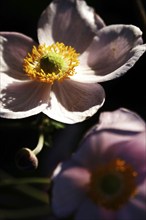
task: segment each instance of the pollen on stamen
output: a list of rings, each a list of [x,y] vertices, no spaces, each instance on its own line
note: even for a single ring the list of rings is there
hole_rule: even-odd
[[[33,80],[53,84],[55,80],[61,81],[72,76],[76,73],[75,68],[75,67],[79,65],[78,55],[80,54],[76,53],[75,49],[70,46],[66,46],[62,43],[55,43],[50,46],[42,45],[37,46],[39,47],[33,46],[32,51],[32,52],[28,54],[24,60],[23,64],[23,68],[26,74]]]

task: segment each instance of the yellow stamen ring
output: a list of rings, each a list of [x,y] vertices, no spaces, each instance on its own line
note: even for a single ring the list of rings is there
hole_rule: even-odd
[[[74,75],[76,72],[75,73],[75,68],[79,63],[78,58],[79,54],[77,53],[76,53],[75,49],[70,46],[66,46],[62,43],[58,43],[52,44],[51,46],[41,45],[37,46],[39,47],[33,46],[33,48],[31,54],[29,52],[28,54],[24,60],[23,64],[23,68],[25,72],[31,79],[52,84],[53,84],[55,80],[59,81]]]
[[[94,170],[91,176],[91,181],[89,185],[89,196],[95,203],[104,207],[108,209],[115,210],[119,209],[123,204],[124,204],[132,197],[136,194],[136,178],[138,174],[137,173],[130,164],[126,163],[125,161],[120,159],[116,159],[104,165],[100,165],[95,171]]]

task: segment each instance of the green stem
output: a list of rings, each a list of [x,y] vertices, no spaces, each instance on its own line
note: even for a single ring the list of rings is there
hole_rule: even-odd
[[[49,203],[49,199],[48,195],[44,192],[40,190],[35,187],[33,187],[27,184],[24,185],[24,184],[20,185],[17,185],[13,187],[20,192],[24,193],[24,194],[29,196],[33,198],[38,200],[39,201],[44,203],[47,204]],[[16,178],[11,177],[11,176],[4,171],[2,170],[0,170],[0,175],[1,179],[7,178],[8,179],[12,181],[16,181]]]
[[[44,135],[42,134],[40,134],[37,146],[35,148],[33,151],[33,152],[36,156],[42,149],[44,144]]]
[[[15,179],[6,178],[6,179],[1,180],[0,185],[0,187],[6,186],[10,186],[13,185],[11,186],[15,185],[14,186],[18,185],[29,184],[47,184],[47,185],[51,183],[49,182],[51,182],[49,178],[25,178],[17,179],[13,178]]]

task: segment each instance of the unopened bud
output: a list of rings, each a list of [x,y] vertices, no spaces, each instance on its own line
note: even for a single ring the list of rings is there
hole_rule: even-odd
[[[38,160],[36,156],[33,151],[28,148],[23,148],[21,149],[17,152],[15,160],[16,164],[17,167],[22,170],[33,170],[37,168],[38,166]]]
[[[22,170],[33,170],[37,168],[38,166],[38,160],[36,156],[42,149],[44,144],[44,135],[41,133],[39,136],[38,142],[36,147],[32,150],[28,148],[23,148],[18,151],[16,155],[16,161],[15,159],[17,167]]]

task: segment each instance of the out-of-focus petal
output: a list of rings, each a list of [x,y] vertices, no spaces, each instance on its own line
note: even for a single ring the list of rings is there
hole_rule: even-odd
[[[116,129],[125,131],[136,132],[140,132],[145,130],[146,129],[146,125],[144,121],[139,115],[134,112],[124,108],[119,108],[119,109],[112,112],[104,112],[100,114],[99,123],[97,127],[96,128],[97,130],[102,129]]]
[[[101,149],[99,146],[100,155],[98,155],[102,158],[102,162],[101,160],[97,161],[100,163],[107,163],[111,160],[114,160],[119,158],[125,161],[132,166],[135,171],[137,172],[136,183],[139,184],[143,182],[146,177],[146,162],[145,164],[146,158],[145,154],[146,148],[146,131],[145,131],[138,134],[133,134],[129,135],[127,134],[117,135],[104,132],[106,133],[101,134],[100,138],[95,141],[100,141],[100,145],[102,144]],[[93,156],[92,161],[93,161],[97,160]]]
[[[25,80],[28,79],[28,76],[24,73],[23,68],[23,60],[26,56],[31,50],[34,44],[35,45],[36,45],[35,41],[32,39],[20,33],[12,32],[0,32],[0,56],[1,60],[0,65],[0,73],[4,73],[13,78],[21,80]],[[1,81],[2,83],[3,79],[1,76]]]
[[[91,202],[92,201],[86,198],[77,211],[77,213],[75,215],[75,220],[82,220],[80,219],[88,220],[90,219],[95,220],[100,219],[100,215],[97,205]]]
[[[77,71],[79,72],[80,76],[73,75],[72,79],[80,81],[96,82],[101,82],[113,79],[118,77],[122,75],[128,71],[138,60],[146,50],[146,44],[141,44],[143,43],[142,38],[142,34],[141,30],[137,27],[132,25],[111,25],[105,27],[98,31],[97,35],[94,39],[92,43],[85,52],[81,55],[80,60],[80,66],[77,67]]]
[[[116,216],[116,220],[124,220],[122,219],[135,220],[139,219],[141,220],[145,220],[146,214],[146,187],[146,181],[144,181],[142,185],[138,188],[138,193],[135,197],[131,198],[131,200],[122,208],[118,211],[117,212]]]
[[[90,175],[88,171],[86,169],[76,166],[73,161],[70,161],[70,162],[63,165],[68,169],[64,169],[61,173],[61,176],[60,174],[54,179],[53,192],[52,198],[53,198],[52,202],[53,210],[56,216],[61,217],[66,217],[71,214],[79,207],[81,203],[85,198],[85,193],[87,189],[87,186],[89,182]]]
[[[42,14],[39,21],[38,28],[38,38],[40,43],[52,44],[54,42],[58,42],[56,41],[62,42],[67,45],[74,47],[77,51],[77,52],[81,53],[88,47],[97,31],[98,30],[104,26],[104,23],[102,19],[96,14],[95,13],[94,9],[88,6],[87,5],[85,1],[81,0],[54,0],[47,8]]]
[[[81,205],[77,211],[77,213],[75,215],[75,220],[90,220],[88,219],[95,220],[99,220],[97,219],[102,220],[100,219],[105,220],[118,220],[115,217],[115,213],[104,209],[104,208],[98,206],[89,199],[86,198],[86,199]]]
[[[48,85],[32,81],[16,81],[12,80],[12,82],[8,84],[8,85],[1,89],[0,108],[0,116],[6,118],[23,118],[40,113],[42,111],[43,111],[48,104],[49,102],[49,96],[50,88]],[[7,78],[10,79],[10,77]]]
[[[107,114],[109,117],[106,117],[106,112],[102,114],[100,119],[101,121],[101,125],[93,127],[87,134],[81,143],[81,146],[78,151],[74,156],[78,160],[88,167],[92,168],[96,166],[100,163],[106,163],[110,160],[114,159],[119,158],[123,159],[133,165],[133,166],[140,174],[141,178],[143,178],[144,173],[146,169],[144,159],[145,161],[146,139],[146,135],[145,124],[143,120],[138,116],[134,113],[129,111],[125,109],[121,109]],[[127,124],[133,124],[134,129],[130,126],[126,126],[124,131],[124,121],[126,125]],[[121,124],[118,125],[118,121],[121,121]],[[103,120],[105,122],[102,127]],[[137,179],[140,181],[143,179]],[[105,113],[105,118],[103,117]],[[121,118],[119,117],[121,113]],[[129,120],[128,118],[129,114]],[[126,119],[127,116],[127,120]]]
[[[146,176],[145,179],[141,185],[139,185],[137,191],[137,195],[133,198],[130,200],[130,204],[134,205],[135,206],[141,210],[143,209],[146,213],[145,198],[146,200],[146,189],[145,191],[146,187],[145,189],[146,185]]]
[[[62,122],[71,124],[74,123],[80,122],[91,116],[96,113],[98,109],[102,106],[104,102],[105,94],[103,88],[98,84],[93,84],[81,83],[69,80],[64,80],[61,84],[57,83],[53,85],[53,88],[50,95],[51,97],[50,103],[50,107],[43,111],[45,114],[49,116],[49,117]]]

